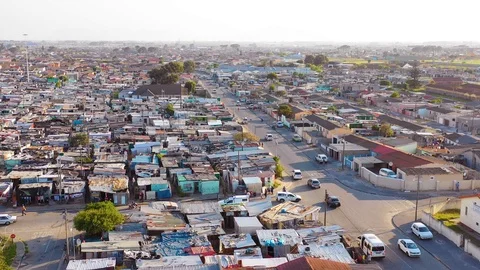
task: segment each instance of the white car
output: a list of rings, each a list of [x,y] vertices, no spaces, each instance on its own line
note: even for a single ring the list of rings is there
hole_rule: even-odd
[[[298,180],[302,179],[302,174],[301,170],[293,170],[292,172],[293,180]]]
[[[397,178],[397,174],[393,171],[389,169],[385,168],[381,168],[383,169],[380,169],[379,174],[381,176],[392,178]]]
[[[298,202],[302,199],[300,195],[297,195],[290,192],[278,192],[277,195],[277,201],[281,202],[282,203],[286,201],[289,201]]]
[[[417,245],[410,239],[399,239],[397,243],[400,250],[410,257],[419,257],[421,254],[421,252]]]
[[[266,134],[265,139],[267,141],[272,141],[274,138],[275,137],[271,134]]]
[[[15,223],[17,219],[17,217],[16,216],[12,216],[7,214],[0,214],[0,224],[4,225],[8,225],[12,223]]]
[[[423,239],[431,239],[433,238],[433,234],[432,233],[428,228],[427,226],[420,222],[416,222],[411,225],[411,229],[414,235],[415,234],[418,238]]]
[[[278,121],[276,125],[277,125],[278,128],[282,128],[284,126],[283,122],[279,121]]]
[[[324,154],[317,154],[317,156],[315,158],[317,162],[323,163],[327,163],[328,161],[328,157]]]

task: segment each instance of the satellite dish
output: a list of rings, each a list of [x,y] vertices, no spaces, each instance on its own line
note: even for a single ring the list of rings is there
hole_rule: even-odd
[[[388,164],[391,168],[393,166],[393,162],[389,162]]]
[[[76,241],[76,245],[79,246],[80,246],[82,242],[80,238],[79,240],[77,237]]]

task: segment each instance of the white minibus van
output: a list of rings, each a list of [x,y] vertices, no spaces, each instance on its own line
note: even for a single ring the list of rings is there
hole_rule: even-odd
[[[360,246],[364,253],[368,255],[369,253],[371,256],[371,258],[381,258],[385,257],[386,253],[385,252],[386,247],[384,243],[374,234],[364,234],[358,237],[358,238],[360,242]]]

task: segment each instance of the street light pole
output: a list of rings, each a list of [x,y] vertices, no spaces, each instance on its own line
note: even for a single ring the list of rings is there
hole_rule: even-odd
[[[70,259],[69,254],[69,246],[68,229],[68,213],[66,208],[64,211],[65,230],[66,239],[65,237],[66,245],[66,257],[68,261]]]
[[[418,213],[418,206],[419,196],[420,180],[420,175],[417,175],[417,188],[416,195],[415,212],[415,219],[413,220],[417,221]]]
[[[29,71],[29,58],[28,49],[28,45],[27,41],[25,41],[26,49],[26,64],[27,80],[27,84],[31,83],[30,82]],[[27,34],[23,34],[24,37],[26,37],[29,35]]]
[[[345,156],[345,142],[344,137],[342,143],[343,143],[342,156],[342,170],[344,170],[344,165],[345,159],[344,154]]]
[[[329,191],[325,190],[325,199],[324,214],[324,222],[323,226],[326,226],[327,218],[327,206],[328,192]]]

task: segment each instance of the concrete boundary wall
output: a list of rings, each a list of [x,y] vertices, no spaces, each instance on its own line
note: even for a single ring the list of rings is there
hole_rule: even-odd
[[[402,179],[396,179],[380,176],[372,172],[368,168],[362,167],[359,171],[360,176],[364,179],[376,186],[395,190],[406,191],[417,191],[417,181],[406,181]],[[419,191],[453,191],[456,189],[455,180],[449,181],[440,181],[436,180],[424,179],[420,178]],[[461,180],[459,188],[461,190],[469,190],[480,189],[480,180]],[[425,175],[423,178],[427,178]]]
[[[466,253],[470,254],[475,258],[480,261],[480,247],[476,246],[475,244],[471,243],[469,239],[465,239],[464,250]]]

